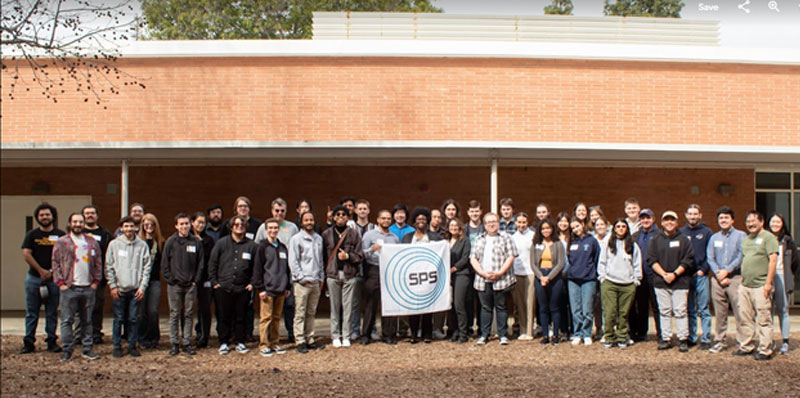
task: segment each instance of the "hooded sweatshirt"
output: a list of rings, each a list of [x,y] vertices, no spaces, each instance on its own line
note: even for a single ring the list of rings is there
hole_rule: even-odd
[[[703,271],[704,275],[708,275],[710,268],[706,258],[706,253],[709,242],[714,232],[702,222],[700,222],[693,227],[688,224],[680,228],[680,232],[688,238],[691,242],[693,247],[695,268],[695,272],[699,271]]]
[[[598,266],[598,278],[601,282],[605,280],[618,284],[627,285],[633,283],[638,286],[641,282],[642,275],[641,256],[638,244],[633,243],[633,249],[632,254],[628,254],[625,249],[625,244],[624,240],[616,240],[615,253],[612,253],[608,246],[609,242],[605,245],[602,248]]]
[[[288,260],[288,249],[278,238],[275,245],[265,238],[258,246],[253,267],[252,284],[256,292],[260,292],[264,291],[270,296],[274,297],[279,296],[283,296],[285,292],[289,290],[291,286],[291,273]]]
[[[110,289],[118,288],[121,292],[127,292],[135,290],[140,290],[145,291],[149,283],[152,261],[149,248],[146,242],[136,236],[130,242],[123,234],[108,243],[105,258],[106,267],[105,274]]]
[[[680,265],[685,269],[672,283],[667,284],[663,277],[659,275],[654,275],[653,280],[653,287],[658,288],[689,289],[690,281],[690,277],[694,272],[694,256],[691,242],[687,237],[676,230],[673,235],[669,236],[663,231],[658,231],[649,244],[647,255],[647,263],[652,268],[655,263],[659,263],[662,269],[668,273],[674,272]]]
[[[169,285],[177,285],[183,287],[190,287],[193,283],[200,284],[204,263],[203,243],[196,237],[190,234],[186,237],[182,237],[176,232],[165,242],[161,267],[164,278]]]

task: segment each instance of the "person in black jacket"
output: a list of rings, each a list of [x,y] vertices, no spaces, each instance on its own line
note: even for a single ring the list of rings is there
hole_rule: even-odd
[[[402,243],[409,243],[413,244],[437,241],[442,239],[440,234],[429,230],[429,223],[431,218],[431,214],[430,210],[424,207],[417,207],[412,211],[410,220],[412,221],[415,229],[413,233],[406,234],[402,239]],[[432,312],[420,315],[413,315],[409,316],[409,323],[412,335],[411,342],[413,344],[417,343],[419,336],[418,332],[421,327],[421,334],[425,343],[430,343],[432,340],[433,329]]]
[[[181,344],[185,353],[194,356],[195,352],[191,345],[191,340],[193,324],[194,306],[197,293],[197,284],[199,284],[204,263],[204,255],[201,241],[190,233],[191,229],[190,217],[184,213],[179,213],[175,218],[177,232],[166,241],[162,258],[162,273],[168,285],[168,301],[170,309],[170,339],[172,346],[169,355],[177,355]]]
[[[663,230],[656,235],[649,244],[647,251],[647,263],[651,266],[654,273],[653,283],[655,287],[661,321],[662,339],[658,347],[659,351],[672,348],[671,340],[672,336],[672,317],[675,317],[680,352],[687,352],[689,335],[687,306],[689,285],[691,281],[691,276],[694,272],[694,255],[691,241],[677,229],[678,224],[677,215],[674,211],[665,211],[661,217]]]
[[[280,320],[282,315],[284,299],[289,296],[291,285],[291,273],[288,261],[288,247],[277,238],[280,231],[280,221],[276,218],[269,218],[265,223],[267,238],[260,243],[257,250],[253,269],[252,284],[260,299],[260,352],[262,356],[271,357],[274,353],[285,355],[286,351],[278,346]]]
[[[471,334],[468,322],[467,303],[472,303],[471,297],[468,297],[468,287],[472,284],[473,272],[469,259],[471,247],[469,239],[464,233],[464,224],[459,218],[452,218],[447,221],[447,233],[450,246],[450,258],[451,266],[450,271],[452,275],[451,282],[453,289],[453,306],[448,321],[448,332],[453,334],[450,339],[452,342],[467,343]]]
[[[198,304],[197,309],[198,319],[195,326],[196,340],[196,348],[207,348],[210,334],[211,320],[211,301],[213,296],[210,282],[208,280],[208,268],[206,265],[201,271],[200,281],[197,285],[197,298]],[[194,236],[201,240],[204,257],[207,261],[214,246],[214,240],[211,236],[207,234],[206,221],[206,214],[202,212],[197,212],[191,216],[192,231]]]
[[[208,264],[209,279],[215,294],[215,302],[219,306],[218,331],[220,344],[219,353],[224,356],[230,352],[229,345],[232,339],[236,342],[236,352],[243,354],[248,352],[245,342],[245,319],[252,286],[252,266],[258,246],[245,235],[248,220],[243,216],[239,215],[231,218],[229,227],[231,234],[219,239],[213,248]]]

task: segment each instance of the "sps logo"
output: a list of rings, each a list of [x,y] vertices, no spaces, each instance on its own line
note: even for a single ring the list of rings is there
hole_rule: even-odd
[[[441,256],[429,248],[411,245],[402,249],[393,255],[386,266],[385,280],[383,281],[390,298],[398,305],[408,310],[422,310],[435,303],[444,292],[446,281],[441,276],[448,271]]]

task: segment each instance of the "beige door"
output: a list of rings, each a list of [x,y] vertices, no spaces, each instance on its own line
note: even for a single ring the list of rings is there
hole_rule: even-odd
[[[85,205],[91,203],[91,196],[15,196],[5,195],[0,197],[1,206],[0,210],[2,253],[0,269],[2,285],[0,301],[2,305],[1,310],[25,310],[25,299],[24,280],[29,268],[22,258],[21,244],[28,229],[37,227],[33,215],[33,211],[41,202],[47,202],[56,207],[58,211],[58,227],[64,231],[66,227],[66,221],[70,213],[78,211]]]

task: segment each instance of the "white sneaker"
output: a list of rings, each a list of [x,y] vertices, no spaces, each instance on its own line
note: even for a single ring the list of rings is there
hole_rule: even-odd
[[[265,357],[272,357],[274,354],[273,350],[272,350],[269,348],[264,348],[259,351],[260,355],[264,356]]]
[[[590,337],[585,337],[583,340],[584,345],[591,345],[592,343],[592,338]]]
[[[581,342],[581,338],[579,337],[573,337],[571,340],[571,344],[575,346],[580,344]]]
[[[485,345],[486,343],[487,342],[485,337],[481,336],[481,338],[480,336],[476,342],[476,345]]]
[[[505,336],[504,336],[500,338],[499,344],[502,345],[508,345],[509,343],[509,339]]]
[[[286,350],[279,347],[280,346],[274,346],[276,347],[272,347],[272,351],[277,354],[281,355],[286,354],[287,351]]]
[[[548,335],[548,337],[552,339],[554,335],[554,334],[553,330],[549,330]]]
[[[350,339],[345,338],[345,339],[342,340],[341,346],[347,348],[347,347],[351,347],[351,344]]]
[[[227,355],[230,351],[229,345],[224,343],[220,345],[219,352],[220,355]]]
[[[244,354],[248,352],[249,351],[247,347],[242,343],[238,343],[235,347],[236,352],[242,354]]]
[[[601,336],[600,343],[604,343],[606,342],[605,340],[605,336],[603,336],[602,338]]]
[[[521,334],[518,338],[518,340],[526,341],[534,339],[533,338],[533,337],[529,335],[525,334]]]
[[[718,342],[714,344],[709,350],[710,353],[718,353],[726,349],[727,348],[724,342]]]
[[[333,347],[338,348],[342,347],[342,343],[340,339],[338,338],[334,338],[332,342]]]

